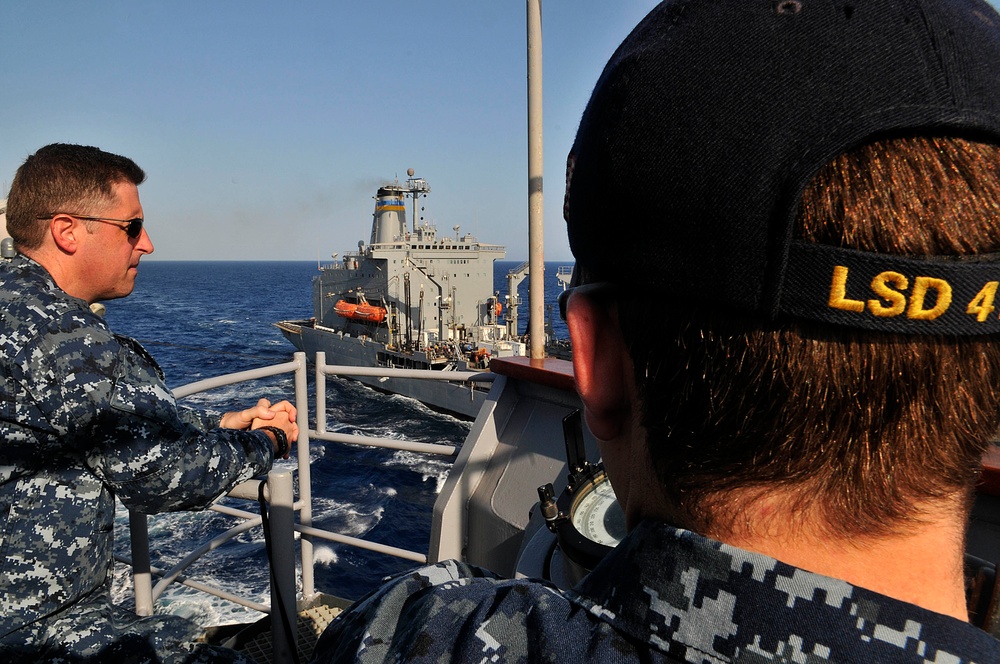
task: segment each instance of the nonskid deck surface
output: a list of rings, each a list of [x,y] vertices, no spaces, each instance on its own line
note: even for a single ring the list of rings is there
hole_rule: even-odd
[[[310,661],[319,638],[328,625],[347,607],[348,601],[322,595],[321,601],[299,611],[297,617],[296,631],[298,659],[303,662]],[[267,616],[257,622],[238,630],[235,635],[228,636],[233,631],[232,627],[220,628],[227,636],[213,638],[211,634],[206,639],[242,652],[259,664],[270,664],[273,660],[271,617]]]

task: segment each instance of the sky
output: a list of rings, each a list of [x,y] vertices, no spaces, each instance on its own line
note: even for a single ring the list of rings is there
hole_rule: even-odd
[[[259,2],[255,0],[205,2],[1,0],[0,21],[0,198],[5,197],[15,170],[36,149],[53,141],[91,145],[133,158],[148,174],[139,191],[155,252],[148,260],[326,260],[369,239],[375,190],[412,169],[432,187],[421,214],[443,234],[457,225],[486,242],[506,245],[508,260],[527,260],[527,146],[526,3],[482,0]],[[545,260],[571,261],[562,214],[565,162],[581,113],[606,60],[635,24],[656,4],[653,0],[549,0],[543,4]]]

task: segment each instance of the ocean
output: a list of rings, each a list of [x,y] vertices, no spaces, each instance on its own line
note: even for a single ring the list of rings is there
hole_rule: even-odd
[[[274,326],[277,321],[312,317],[312,279],[317,273],[316,262],[220,262],[144,261],[140,266],[135,290],[129,298],[107,302],[106,319],[115,331],[138,339],[157,360],[171,389],[210,377],[289,361],[295,349]],[[451,466],[452,459],[318,441],[311,442],[314,526],[425,553],[429,542],[431,509]],[[331,378],[327,380],[326,424],[331,431],[461,446],[472,424],[431,410],[411,399],[379,393],[350,380]],[[187,570],[187,576],[262,603],[269,603],[267,564],[261,529],[256,529],[215,550]],[[376,587],[384,577],[409,569],[414,564],[347,546],[316,540],[316,589],[353,600]],[[157,515],[149,517],[150,543],[154,566],[168,569],[201,543],[236,524],[235,519],[212,512]],[[174,584],[157,604],[157,611],[185,615],[205,626],[257,620],[260,614]],[[226,411],[246,407],[261,397],[292,400],[294,392],[291,374],[193,396],[181,403]],[[564,340],[568,334],[554,304],[561,289],[554,275],[561,263],[546,262],[546,303],[552,307],[553,337]],[[134,606],[128,567],[118,564],[115,576],[115,600],[128,607]],[[116,554],[130,558],[127,515],[120,507],[116,521]],[[506,274],[520,263],[504,261],[495,263],[495,289],[506,295]],[[253,510],[255,506],[225,498],[226,505]],[[518,290],[527,302],[527,278]],[[294,468],[293,460],[277,462],[279,467]]]

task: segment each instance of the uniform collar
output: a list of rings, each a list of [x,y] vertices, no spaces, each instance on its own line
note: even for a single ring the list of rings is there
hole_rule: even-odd
[[[36,279],[42,281],[46,290],[56,293],[64,299],[74,302],[79,303],[80,308],[90,310],[88,304],[83,300],[67,293],[59,286],[47,268],[35,260],[21,253],[17,253],[15,256],[2,262],[7,264],[10,270],[23,276]]]
[[[786,661],[805,661],[811,656],[821,661],[952,661],[943,655],[953,655],[955,661],[1000,661],[1000,642],[967,623],[850,584],[845,581],[808,572],[763,555],[736,548],[660,522],[644,520],[574,590],[574,599],[596,616],[642,642],[684,661],[740,661],[754,653]]]

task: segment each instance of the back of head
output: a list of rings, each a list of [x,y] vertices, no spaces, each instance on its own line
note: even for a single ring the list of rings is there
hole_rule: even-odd
[[[18,249],[35,249],[42,243],[46,227],[44,219],[60,212],[88,215],[113,199],[113,185],[123,181],[138,185],[145,180],[145,173],[130,159],[94,147],[66,144],[51,144],[40,149],[28,158],[16,173],[10,189],[7,208],[7,230]]]
[[[654,464],[679,517],[692,527],[727,528],[738,515],[739,500],[777,486],[797,494],[805,512],[819,513],[831,531],[876,534],[904,526],[921,500],[969,494],[987,441],[1000,427],[1000,354],[989,340],[1000,328],[993,302],[1000,274],[996,253],[1000,239],[1000,15],[980,0],[889,2],[688,0],[662,3],[633,31],[608,63],[584,115],[568,166],[566,213],[571,244],[583,279],[613,283],[619,295],[619,320],[632,357]]]

